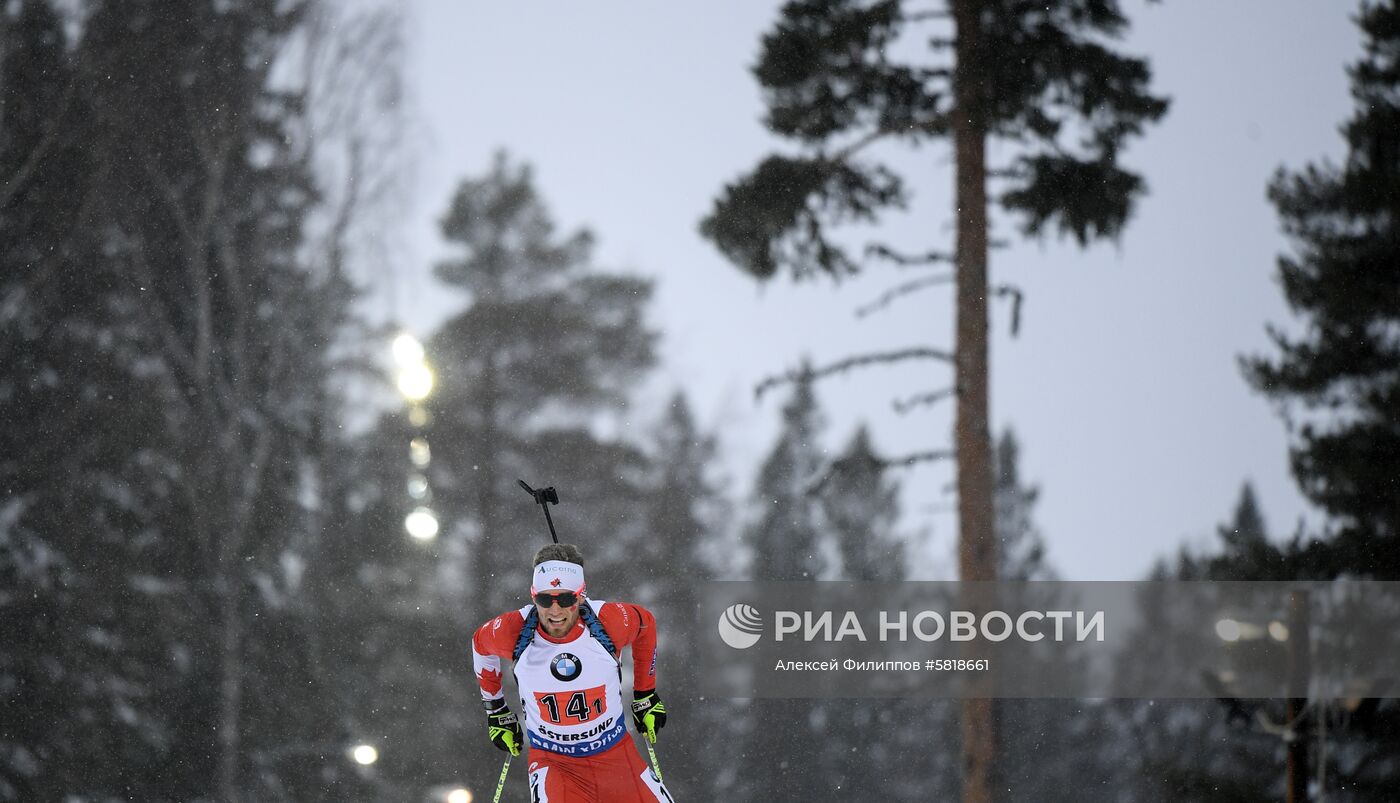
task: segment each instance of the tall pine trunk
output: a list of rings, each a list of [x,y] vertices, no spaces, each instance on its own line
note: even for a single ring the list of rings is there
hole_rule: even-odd
[[[241,799],[241,710],[243,693],[242,630],[240,595],[237,590],[237,566],[221,565],[219,582],[222,587],[219,597],[220,613],[220,683],[218,725],[218,765],[216,786],[222,803],[238,803]]]
[[[249,540],[255,520],[255,506],[265,482],[265,473],[272,447],[273,436],[266,422],[259,422],[251,432],[239,432],[241,412],[230,412],[232,434],[221,442],[235,444],[223,455],[206,458],[213,461],[224,460],[215,470],[222,472],[226,490],[220,498],[228,511],[219,519],[227,524],[219,534],[216,585],[218,607],[220,685],[218,719],[219,729],[218,788],[222,803],[239,803],[244,799],[243,710],[246,682],[245,651],[246,623],[244,618],[249,592],[244,565],[251,558]],[[252,399],[230,400],[226,408],[232,411],[250,411],[257,408]],[[252,384],[245,378],[237,385],[246,390]],[[247,345],[238,344],[233,347],[247,354]]]
[[[988,581],[996,578],[996,547],[994,539],[993,475],[988,414],[987,230],[985,81],[979,58],[981,0],[955,0],[956,53],[954,130],[957,224],[956,263],[957,278],[956,379],[958,394],[955,435],[957,456],[960,530],[959,539],[959,576],[962,581]],[[985,677],[978,680],[980,695],[963,700],[961,712],[961,770],[963,803],[992,803],[996,740],[990,682]]]

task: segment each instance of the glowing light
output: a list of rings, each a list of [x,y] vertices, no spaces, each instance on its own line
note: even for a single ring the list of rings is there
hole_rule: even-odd
[[[410,442],[410,459],[414,466],[421,468],[427,467],[431,460],[431,451],[427,440],[422,437],[415,437]]]
[[[424,427],[430,422],[431,416],[425,408],[420,405],[415,404],[410,408],[408,416],[409,422],[413,427]]]
[[[1232,619],[1222,619],[1217,622],[1215,628],[1217,634],[1223,641],[1230,642],[1235,642],[1239,640],[1241,636],[1241,628],[1240,623]]]
[[[462,788],[458,788],[449,792],[446,799],[448,803],[472,803],[473,797],[470,791]]]
[[[351,753],[353,760],[360,765],[367,766],[374,764],[378,759],[378,752],[372,745],[362,744],[354,747]]]
[[[404,333],[397,336],[392,343],[392,351],[395,362],[402,367],[407,367],[423,363],[425,355],[424,346],[411,334]]]
[[[405,519],[405,528],[409,535],[417,540],[426,541],[435,538],[439,530],[439,522],[434,512],[424,506],[411,511]]]
[[[1268,634],[1276,641],[1282,642],[1287,640],[1289,636],[1289,631],[1286,625],[1279,621],[1275,620],[1268,625]]]
[[[427,365],[420,363],[403,367],[398,376],[398,389],[408,399],[415,402],[422,401],[431,393],[434,385],[434,375]]]
[[[415,474],[410,476],[407,482],[407,492],[410,497],[416,500],[422,500],[428,495],[429,487],[428,481],[426,477],[420,474]]]

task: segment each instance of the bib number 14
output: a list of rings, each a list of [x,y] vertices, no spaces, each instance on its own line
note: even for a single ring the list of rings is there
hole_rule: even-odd
[[[534,693],[541,717],[552,724],[561,725],[572,725],[581,724],[602,715],[604,708],[605,686],[600,685],[586,690],[567,692]]]

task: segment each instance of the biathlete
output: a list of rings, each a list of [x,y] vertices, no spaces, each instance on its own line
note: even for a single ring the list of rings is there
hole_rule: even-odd
[[[497,747],[518,756],[523,746],[521,725],[503,697],[501,659],[512,659],[529,746],[529,778],[532,800],[541,803],[617,803],[673,801],[672,797],[627,737],[622,699],[621,652],[630,645],[634,671],[632,717],[638,732],[652,743],[666,721],[666,709],[656,692],[656,623],[652,612],[636,604],[596,601],[587,597],[582,555],[574,544],[549,544],[535,555],[531,589],[533,604],[498,616],[482,625],[473,636],[473,664],[488,719],[488,736]]]

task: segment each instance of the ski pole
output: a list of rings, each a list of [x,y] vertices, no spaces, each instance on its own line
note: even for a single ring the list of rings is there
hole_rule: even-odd
[[[644,735],[642,740],[646,746],[649,756],[653,771],[657,777],[658,782],[664,783],[656,753],[651,743]]]
[[[559,499],[555,488],[547,487],[537,491],[523,480],[518,480],[519,485],[534,498],[535,502],[542,506],[554,544],[559,542],[548,507],[549,503],[559,504]]]
[[[499,803],[505,783],[513,755],[508,753],[505,759],[498,781],[493,799],[493,803]]]

